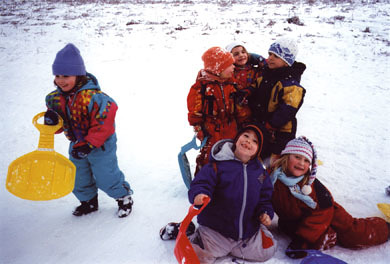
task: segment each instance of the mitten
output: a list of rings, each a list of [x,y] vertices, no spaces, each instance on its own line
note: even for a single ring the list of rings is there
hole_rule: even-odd
[[[287,248],[285,252],[285,254],[289,257],[294,259],[298,259],[303,258],[307,256],[307,252],[305,251],[306,247],[304,240],[301,238],[296,237],[296,238],[293,239]]]
[[[72,150],[71,153],[72,157],[76,159],[83,159],[87,157],[87,156],[94,148],[92,145],[87,142],[79,142],[74,145]]]
[[[274,142],[276,139],[276,133],[277,129],[273,127],[267,122],[266,121],[265,127],[269,133],[271,141]]]
[[[247,89],[241,89],[243,90],[239,90],[234,93],[234,97],[235,103],[241,106],[243,105],[247,105],[248,103],[248,98],[250,94],[250,91]]]
[[[59,121],[58,114],[54,111],[50,109],[48,109],[45,114],[44,117],[44,124],[47,125],[53,125],[51,126],[57,125]]]
[[[200,125],[195,125],[194,128],[194,132],[196,133],[197,137],[200,141],[203,141],[204,138],[208,136],[208,135],[204,128]]]

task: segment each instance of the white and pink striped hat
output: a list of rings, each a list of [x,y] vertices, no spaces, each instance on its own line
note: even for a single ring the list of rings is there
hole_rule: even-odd
[[[281,153],[281,155],[288,154],[299,154],[307,158],[311,163],[311,172],[307,184],[302,188],[302,192],[307,195],[311,193],[311,186],[314,181],[316,177],[317,169],[317,154],[313,144],[306,138],[306,137],[303,136],[296,138],[288,142],[285,148]]]
[[[313,160],[313,149],[309,143],[302,137],[300,137],[289,141],[284,149],[281,153],[282,155],[287,154],[298,154],[303,156],[309,160],[311,164]]]

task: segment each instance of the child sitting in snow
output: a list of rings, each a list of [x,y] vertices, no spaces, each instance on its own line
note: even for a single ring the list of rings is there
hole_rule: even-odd
[[[222,139],[234,137],[238,129],[238,124],[242,123],[245,119],[249,118],[240,105],[235,104],[236,84],[233,77],[234,65],[234,60],[232,54],[219,47],[212,47],[205,52],[202,57],[204,64],[204,69],[200,70],[196,79],[196,83],[192,85],[187,98],[188,114],[188,119],[191,126],[193,126],[199,140],[203,140],[206,135],[208,137],[207,142],[201,150],[196,160],[197,164],[195,174],[200,170],[200,168],[208,162],[210,150],[214,143]]]
[[[47,110],[45,114],[45,125],[58,125],[58,114],[64,121],[63,128],[58,133],[63,131],[70,142],[69,150],[70,160],[76,165],[76,173],[75,186],[73,192],[77,199],[81,201],[81,205],[76,208],[72,215],[78,216],[85,215],[98,210],[98,200],[97,196],[98,188],[104,191],[117,201],[119,207],[117,213],[119,217],[125,217],[131,213],[133,202],[131,196],[133,192],[118,166],[116,151],[115,115],[118,108],[115,101],[101,91],[97,79],[91,74],[86,72],[83,60],[77,47],[72,44],[68,44],[58,52],[52,66],[52,71],[55,76],[54,83],[58,88],[47,95],[46,100]]]
[[[292,39],[284,38],[273,43],[270,47],[268,53],[267,63],[257,79],[251,88],[252,90],[249,100],[249,105],[251,109],[253,120],[265,126],[270,134],[266,136],[265,149],[262,154],[262,158],[266,161],[267,165],[277,158],[281,151],[285,146],[289,140],[295,138],[297,126],[296,114],[302,105],[305,93],[305,89],[299,83],[302,74],[306,67],[304,64],[294,61],[297,54],[297,48],[296,44]],[[271,157],[271,162],[266,160]]]
[[[316,152],[312,143],[303,136],[288,142],[279,159],[275,161],[271,179],[274,185],[274,191],[272,197],[272,202],[275,212],[279,216],[278,227],[292,239],[286,251],[287,255],[292,258],[301,258],[306,256],[306,252],[298,250],[307,249],[318,249],[323,250],[331,248],[337,243],[341,246],[354,249],[378,245],[387,241],[390,237],[390,224],[378,217],[360,218],[354,218],[340,205],[334,201],[330,192],[316,177],[317,166],[316,161]]]
[[[202,205],[205,197],[211,198],[210,202],[197,217],[199,226],[197,230],[190,238],[193,247],[201,263],[213,263],[217,258],[226,256],[230,254],[234,257],[252,261],[265,261],[272,257],[276,250],[276,242],[266,227],[270,225],[274,212],[271,204],[272,186],[270,179],[258,157],[263,143],[263,136],[261,131],[257,126],[249,125],[240,130],[234,139],[226,139],[219,141],[213,146],[209,163],[203,167],[194,179],[188,194],[190,202],[196,205]],[[176,223],[170,223],[160,231],[160,235],[163,240],[174,239],[177,235],[180,224]]]

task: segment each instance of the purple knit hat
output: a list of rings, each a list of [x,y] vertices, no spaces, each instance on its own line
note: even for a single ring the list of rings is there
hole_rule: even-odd
[[[77,76],[86,75],[86,71],[83,59],[80,54],[79,50],[73,43],[69,43],[62,49],[57,53],[52,68],[53,75],[58,75]]]

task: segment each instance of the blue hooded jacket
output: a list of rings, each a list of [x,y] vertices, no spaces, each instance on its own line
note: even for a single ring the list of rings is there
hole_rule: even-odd
[[[211,150],[210,162],[201,169],[192,182],[188,194],[190,203],[193,203],[195,198],[198,194],[206,194],[211,198],[210,202],[198,216],[198,223],[214,230],[225,236],[237,240],[244,239],[252,237],[260,228],[259,216],[265,212],[273,219],[274,213],[271,201],[273,187],[268,174],[265,170],[261,162],[257,159],[251,159],[246,165],[235,157],[232,148],[234,144],[233,140],[229,139],[224,139],[216,143]],[[213,167],[214,162],[216,165],[216,171]]]

